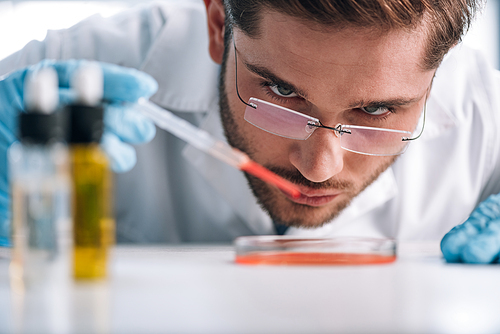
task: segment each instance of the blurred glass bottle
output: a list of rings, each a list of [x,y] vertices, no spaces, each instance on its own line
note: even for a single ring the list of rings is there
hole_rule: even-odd
[[[13,243],[14,245],[10,270],[14,289],[24,289],[24,284],[30,285],[36,281],[47,279],[48,269],[53,266],[61,248],[65,233],[69,232],[69,187],[67,146],[63,143],[65,132],[65,115],[61,110],[57,110],[58,102],[58,79],[55,70],[51,68],[43,68],[26,79],[25,96],[24,101],[26,112],[19,115],[19,135],[20,141],[13,144],[8,151],[9,169],[11,183]]]
[[[103,131],[103,111],[102,99],[103,81],[102,72],[98,64],[89,63],[76,72],[72,80],[72,86],[78,97],[78,102],[69,106],[70,129],[69,134],[71,170],[73,189],[73,233],[74,255],[73,259],[74,277],[78,279],[98,279],[107,277],[110,247],[114,242],[114,227],[112,189],[112,176],[107,157],[99,145]]]

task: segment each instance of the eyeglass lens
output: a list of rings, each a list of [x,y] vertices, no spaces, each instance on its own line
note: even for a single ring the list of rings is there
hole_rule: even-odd
[[[347,150],[358,153],[381,156],[388,155],[395,155],[403,153],[406,149],[409,143],[408,141],[403,141],[403,137],[407,137],[412,134],[406,131],[394,130],[348,125],[342,126],[342,130],[349,131],[350,133],[341,133],[340,143],[341,147]]]
[[[308,138],[314,131],[317,128],[309,125],[309,121],[315,124],[320,124],[319,120],[286,108],[261,100],[254,98],[250,98],[246,108],[244,117],[246,121],[263,130],[286,138],[303,140]]]
[[[296,111],[254,98],[250,98],[244,114],[245,120],[257,127],[273,134],[292,139],[304,140],[308,138],[321,124],[318,119],[296,112]],[[339,133],[340,139],[340,144],[342,148],[350,151],[363,154],[384,156],[385,155],[396,155],[404,152],[409,142],[402,139],[412,134],[407,131],[394,130],[350,125],[343,125],[342,130],[347,131]],[[316,125],[311,127],[310,123]]]

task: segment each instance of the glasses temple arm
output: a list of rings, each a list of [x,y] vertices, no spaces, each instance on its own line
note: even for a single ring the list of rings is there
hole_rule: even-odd
[[[232,40],[234,49],[235,63],[235,77],[236,91],[237,95],[241,102],[248,106],[253,108],[256,109],[256,105],[245,102],[241,97],[239,93],[238,86],[238,80],[237,76],[238,74],[237,63],[238,63],[237,58],[237,52],[234,39],[234,36],[232,36]]]
[[[402,141],[412,141],[417,139],[420,138],[423,132],[425,127],[426,115],[426,109],[427,103],[426,101],[424,105],[423,118],[423,123],[422,128],[420,132],[417,136],[413,138],[404,137],[403,136]]]

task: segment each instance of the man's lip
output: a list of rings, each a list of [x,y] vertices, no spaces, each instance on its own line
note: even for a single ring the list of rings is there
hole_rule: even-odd
[[[299,188],[299,189],[302,195],[310,197],[334,196],[335,196],[343,192],[337,189],[318,189],[320,190],[315,189],[300,187]]]
[[[292,198],[289,194],[284,193],[290,200],[296,203],[301,204],[312,206],[321,206],[327,204],[335,199],[342,191],[329,189],[327,190],[320,190],[308,189],[300,188],[301,194],[299,198]]]

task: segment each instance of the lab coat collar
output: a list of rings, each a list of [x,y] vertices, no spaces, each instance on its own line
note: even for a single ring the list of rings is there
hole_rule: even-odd
[[[167,21],[156,39],[140,69],[154,77],[159,85],[158,92],[150,98],[155,103],[167,109],[179,112],[204,112],[218,105],[218,79],[220,66],[211,60],[208,51],[208,33],[206,27],[206,16],[203,5],[195,4],[184,4],[178,8],[171,6],[165,6]]]

